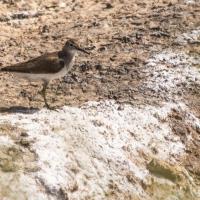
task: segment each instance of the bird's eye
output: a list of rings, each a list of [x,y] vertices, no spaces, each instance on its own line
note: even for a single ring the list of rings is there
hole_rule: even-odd
[[[74,45],[70,44],[70,48],[71,47]]]

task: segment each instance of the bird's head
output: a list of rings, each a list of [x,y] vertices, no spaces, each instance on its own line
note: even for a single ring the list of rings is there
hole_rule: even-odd
[[[90,53],[80,47],[74,40],[70,39],[65,43],[65,44],[63,48],[63,50],[67,52],[76,53],[78,51],[80,51],[84,53],[88,54]]]

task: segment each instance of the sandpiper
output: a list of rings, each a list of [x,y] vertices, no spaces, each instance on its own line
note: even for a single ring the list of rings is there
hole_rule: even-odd
[[[49,110],[51,108],[50,107],[47,101],[46,96],[46,89],[50,81],[56,79],[60,78],[64,76],[69,72],[73,65],[76,53],[79,51],[89,54],[86,50],[82,49],[73,39],[69,39],[65,44],[61,51],[50,53],[45,54],[41,56],[30,60],[26,62],[16,64],[11,66],[8,66],[1,68],[2,73],[3,72],[10,72],[17,76],[17,77],[26,79],[30,81],[42,81],[43,83],[43,88],[41,92],[42,95],[44,99],[45,105]]]

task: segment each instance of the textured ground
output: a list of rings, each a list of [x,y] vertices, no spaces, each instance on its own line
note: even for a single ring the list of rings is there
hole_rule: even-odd
[[[114,99],[121,102],[142,103],[158,101],[162,98],[148,90],[142,91],[141,87],[151,74],[145,71],[147,62],[149,58],[171,48],[174,53],[178,56],[179,52],[198,57],[199,55],[199,33],[194,34],[194,37],[189,35],[184,38],[184,34],[192,34],[192,31],[199,31],[199,10],[198,1],[194,4],[187,4],[183,1],[157,1],[155,4],[154,1],[114,1],[109,4],[106,0],[97,2],[89,1],[51,1],[45,1],[14,1],[12,4],[7,1],[1,2],[0,18],[1,24],[1,32],[0,36],[1,44],[1,53],[0,62],[2,66],[13,64],[22,61],[30,59],[43,53],[61,49],[67,37],[72,37],[78,39],[81,45],[90,49],[93,54],[90,56],[80,55],[73,72],[61,81],[54,81],[49,88],[49,102],[59,106],[66,105],[75,105],[80,104],[89,100],[110,99]],[[7,78],[4,74],[1,78],[1,91],[2,96],[1,101],[1,106],[25,106],[40,107],[44,105],[41,98],[37,93],[40,88],[24,83],[14,80],[13,83],[9,75]]]
[[[44,104],[38,92],[41,88],[41,83],[28,83],[23,80],[18,80],[10,74],[0,74],[0,108],[1,112],[0,119],[0,170],[0,199],[51,199],[55,200],[78,199],[171,199],[200,199],[200,156],[200,24],[200,0],[146,0],[88,1],[80,0],[66,1],[50,0],[22,1],[2,0],[0,4],[0,22],[1,26],[0,35],[0,65],[4,66],[24,61],[42,54],[60,49],[68,37],[77,39],[81,45],[92,53],[88,56],[81,54],[77,58],[73,71],[62,79],[53,81],[48,89],[48,100],[51,105],[56,107],[58,111],[49,111],[42,108]]]

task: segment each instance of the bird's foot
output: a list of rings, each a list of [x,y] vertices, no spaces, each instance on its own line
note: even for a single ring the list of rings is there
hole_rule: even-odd
[[[46,101],[44,107],[50,110],[54,110],[53,109]]]
[[[58,111],[56,107],[51,107],[46,101],[44,107],[49,110],[54,111]]]

